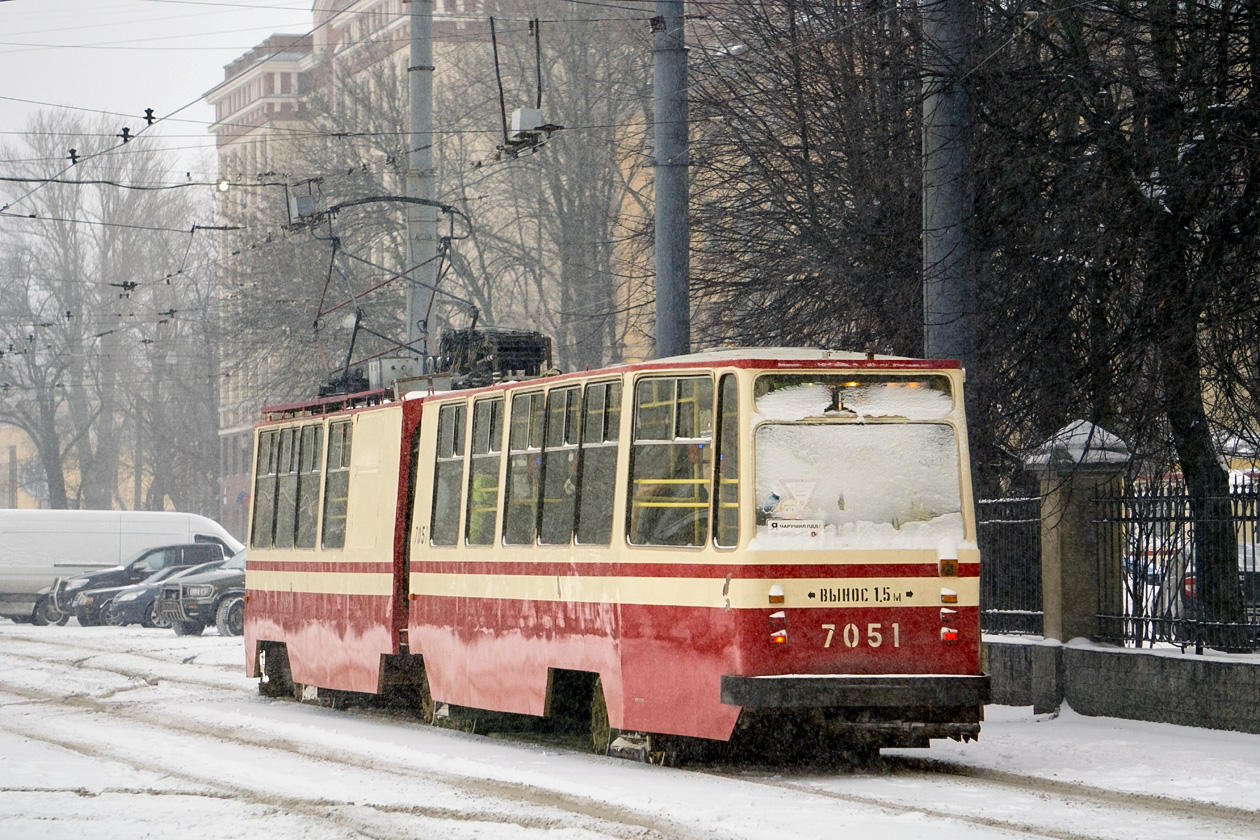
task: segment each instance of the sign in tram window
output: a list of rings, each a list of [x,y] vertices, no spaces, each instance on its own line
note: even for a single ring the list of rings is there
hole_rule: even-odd
[[[329,425],[329,435],[324,497],[322,547],[328,549],[339,549],[345,546],[346,520],[348,502],[349,472],[352,430],[350,421],[340,421]]]
[[[294,544],[294,533],[298,467],[297,452],[297,428],[291,427],[280,430],[280,437],[276,487],[274,548],[292,548]]]
[[[474,401],[473,409],[466,533],[466,542],[471,545],[493,545],[497,524],[499,489],[498,482],[502,448],[503,397]]]
[[[525,545],[533,543],[536,535],[544,418],[542,393],[528,393],[513,396],[510,423],[504,539],[505,544]]]
[[[323,435],[323,426],[319,424],[303,426],[300,432],[297,485],[296,522],[294,537],[294,548],[315,548],[316,541]]]
[[[253,522],[251,528],[251,546],[258,548],[269,548],[272,544],[274,533],[274,526],[278,433],[274,430],[260,432],[258,439],[257,463],[255,475]]]
[[[718,418],[715,445],[716,461],[715,480],[716,490],[715,497],[714,544],[720,547],[736,547],[739,541],[739,454],[738,389],[736,377],[731,374],[725,374],[720,379],[718,399]]]
[[[634,439],[631,451],[630,502],[628,509],[628,539],[634,545],[703,546],[709,537],[713,403],[713,383],[710,377],[644,378],[635,385]]]
[[[433,545],[454,546],[458,541],[464,461],[466,422],[466,404],[461,402],[442,406],[439,410],[432,512],[430,526],[430,540]]]
[[[579,465],[577,516],[575,534],[577,543],[585,545],[607,545],[611,544],[621,408],[622,381],[616,380],[588,385],[585,389]]]
[[[545,446],[542,458],[542,484],[543,492],[539,542],[545,545],[568,545],[572,539],[576,508],[578,448],[581,417],[580,389],[576,387],[551,389],[547,397]]]

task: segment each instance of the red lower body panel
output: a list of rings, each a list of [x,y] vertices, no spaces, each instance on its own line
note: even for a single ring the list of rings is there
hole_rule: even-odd
[[[942,642],[939,610],[922,608],[876,609],[786,609],[784,619],[770,619],[771,611],[432,597],[411,601],[410,650],[422,654],[434,700],[475,708],[538,715],[544,714],[549,668],[599,673],[612,726],[616,729],[728,739],[739,717],[739,707],[721,703],[721,683],[723,675],[842,674],[979,674],[979,634],[975,607],[957,611],[958,641]],[[772,632],[786,627],[786,643],[773,643]]]
[[[393,625],[392,596],[297,593],[251,590],[248,595],[244,633],[248,676],[257,677],[255,655],[259,642],[283,642],[286,646],[294,683],[338,690],[371,693],[381,690],[381,655],[397,653],[399,648]]]

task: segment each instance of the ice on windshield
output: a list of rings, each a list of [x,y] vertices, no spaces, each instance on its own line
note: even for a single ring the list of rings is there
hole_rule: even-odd
[[[777,373],[760,376],[756,383],[755,409],[761,420],[795,421],[813,417],[846,417],[869,418],[900,417],[911,420],[938,420],[948,416],[954,405],[947,377],[937,375],[907,377],[837,374],[814,375]]]
[[[914,548],[938,548],[944,540],[960,541],[964,536],[961,510],[959,452],[954,429],[944,424],[762,424],[755,435],[757,528],[753,549]]]

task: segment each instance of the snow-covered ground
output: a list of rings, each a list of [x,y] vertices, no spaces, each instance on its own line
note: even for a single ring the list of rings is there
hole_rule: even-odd
[[[0,622],[0,840],[39,838],[312,838],[376,837],[387,838],[880,838],[884,840],[1021,837],[1092,838],[1260,838],[1260,736],[1062,714],[1035,717],[1028,708],[989,707],[980,743],[937,742],[930,750],[893,750],[869,767],[830,769],[747,766],[676,770],[432,728],[398,718],[262,698],[243,675],[241,640],[213,635],[195,638],[133,628],[30,627]]]

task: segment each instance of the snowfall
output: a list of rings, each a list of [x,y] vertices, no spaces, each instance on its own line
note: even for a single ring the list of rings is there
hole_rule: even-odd
[[[270,840],[341,838],[877,838],[881,840],[1023,837],[1084,838],[1260,838],[1260,736],[1079,715],[1066,708],[1053,715],[1035,715],[1030,708],[989,706],[979,743],[935,742],[929,750],[890,750],[868,765],[803,762],[788,767],[752,762],[674,769],[434,727],[397,715],[263,698],[243,672],[242,640],[214,635],[178,638],[169,631],[122,628],[36,627],[0,621],[0,840],[44,838],[266,838]]]

